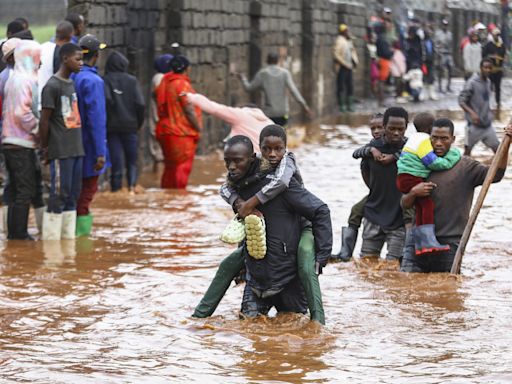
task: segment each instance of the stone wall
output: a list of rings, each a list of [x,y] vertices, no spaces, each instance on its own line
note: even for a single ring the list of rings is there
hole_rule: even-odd
[[[148,99],[150,80],[153,74],[153,59],[157,55],[171,50],[170,43],[180,42],[182,53],[188,56],[193,65],[192,78],[195,89],[220,103],[235,105],[249,101],[260,102],[260,94],[246,94],[234,73],[247,73],[251,78],[265,63],[266,54],[272,51],[279,53],[282,65],[290,70],[299,89],[318,116],[336,111],[335,82],[332,54],[332,46],[336,37],[338,24],[344,22],[350,26],[361,62],[354,74],[355,97],[369,96],[369,59],[363,38],[368,16],[372,14],[376,1],[276,0],[69,0],[69,7],[84,14],[88,23],[88,30],[106,41],[111,49],[119,49],[130,58],[130,70],[138,76]],[[445,13],[452,16],[455,41],[459,40],[469,21],[477,17],[486,22],[493,18],[496,7],[485,5],[463,9],[449,8],[449,3],[444,0],[404,0],[421,15],[437,22]],[[220,121],[205,115],[205,131],[199,148],[203,152],[219,146],[228,129]],[[291,116],[296,123],[303,117],[299,105],[291,99]],[[389,0],[391,6],[397,2]],[[474,2],[478,0],[459,0]]]

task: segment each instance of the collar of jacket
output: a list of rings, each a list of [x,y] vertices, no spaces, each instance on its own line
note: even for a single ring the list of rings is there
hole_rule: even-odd
[[[187,81],[190,82],[189,76],[185,73],[178,73],[170,72],[166,74],[163,77],[170,81],[178,80],[182,79]]]
[[[92,67],[85,64],[81,67],[81,71],[82,71],[86,72],[84,71],[92,72],[96,74],[97,74],[97,67]]]

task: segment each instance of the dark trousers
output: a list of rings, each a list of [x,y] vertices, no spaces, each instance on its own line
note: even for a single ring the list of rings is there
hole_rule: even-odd
[[[36,168],[37,160],[35,150],[33,149],[15,146],[11,147],[7,146],[4,151],[6,166],[9,175],[10,193],[7,222],[8,230],[8,239],[25,239],[29,238],[27,230],[30,204],[36,193]]]
[[[96,193],[98,189],[98,180],[99,176],[91,176],[93,177],[83,178],[82,181],[82,186],[78,200],[77,205],[77,215],[80,216],[89,214],[89,208]]]
[[[48,212],[55,213],[61,213],[64,211],[71,211],[76,210],[77,202],[81,190],[83,159],[82,157],[71,157],[63,159],[54,159],[50,161],[50,169],[51,181],[50,194],[48,204]]]
[[[428,224],[434,224],[434,203],[430,195],[425,197],[419,197],[415,199],[416,225],[417,226]],[[398,174],[396,182],[399,191],[405,194],[409,193],[412,188],[418,184],[424,181],[424,179],[420,177],[414,176],[406,173]]]
[[[276,124],[282,126],[280,127],[284,127],[287,125],[288,121],[288,117],[284,116],[282,117],[270,117],[271,120]]]
[[[353,92],[353,77],[352,70],[341,66],[338,72],[337,79],[337,91],[338,101],[340,102],[344,101],[344,97],[352,96]]]
[[[501,95],[501,82],[503,75],[503,71],[498,71],[500,72],[491,73],[489,77],[492,84],[494,88],[495,94],[495,99],[498,106],[500,105]]]
[[[348,221],[348,226],[354,228],[352,229],[358,230],[361,225],[362,220],[364,215],[364,207],[367,201],[368,197],[368,196],[363,197],[359,202],[352,206],[352,207]]]
[[[108,145],[112,167],[111,168],[111,188],[112,192],[120,190],[122,186],[124,169],[126,169],[126,175],[129,189],[135,186],[137,178],[138,139],[138,134],[134,132],[132,133],[108,133]]]
[[[437,272],[450,272],[457,249],[459,244],[449,243],[450,250],[443,252],[438,252],[429,254],[425,254],[417,256],[415,253],[415,248],[414,239],[411,235],[411,231],[408,231],[405,244],[403,257],[400,270],[403,272],[428,273]],[[439,240],[442,244],[446,244],[441,237]]]

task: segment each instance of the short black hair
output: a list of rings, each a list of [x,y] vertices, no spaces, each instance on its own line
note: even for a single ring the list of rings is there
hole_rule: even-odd
[[[286,146],[287,142],[287,137],[286,132],[283,127],[280,126],[280,125],[272,124],[263,128],[263,129],[260,133],[259,140],[260,146],[265,138],[268,137],[273,136],[281,138]]]
[[[454,134],[454,125],[452,121],[450,119],[446,118],[438,118],[440,119],[436,119],[433,124],[433,127],[444,128],[444,127],[448,127],[451,135],[453,136]]]
[[[492,66],[493,64],[493,62],[491,58],[487,57],[486,57],[482,59],[480,63],[480,68],[482,68],[484,63],[486,62],[491,64]]]
[[[383,118],[383,114],[381,112],[377,112],[377,113],[372,114],[370,118],[370,122],[371,121],[375,119],[381,119]]]
[[[435,118],[433,114],[429,112],[421,112],[423,113],[419,113],[414,117],[413,122],[417,132],[421,132],[430,134],[432,129]]]
[[[227,140],[225,146],[225,148],[231,147],[238,144],[241,144],[246,147],[251,154],[255,153],[254,152],[254,148],[253,145],[251,141],[247,136],[241,135],[235,135]]]
[[[25,30],[29,28],[29,23],[28,19],[27,19],[23,17],[18,17],[13,21],[17,21],[20,22]]]
[[[77,45],[73,43],[66,43],[61,46],[59,52],[59,58],[61,62],[63,61],[64,57],[68,57],[73,55],[78,51],[82,51],[82,49]]]
[[[63,20],[58,23],[56,27],[56,38],[60,40],[70,40],[73,35],[74,29],[73,25],[68,21],[67,20]]]
[[[386,108],[383,119],[383,125],[386,126],[388,122],[390,117],[395,117],[404,118],[407,126],[408,122],[408,113],[404,108],[400,107],[391,107],[387,109]]]
[[[277,53],[273,52],[269,53],[268,52],[267,59],[267,64],[273,65],[271,64],[277,64],[279,60],[279,57]]]
[[[23,25],[20,21],[16,20],[12,20],[7,26],[7,34],[14,34],[20,32],[24,30]]]
[[[84,22],[83,16],[77,13],[70,13],[66,16],[65,20],[70,22],[73,25],[74,29],[77,29],[80,24]]]

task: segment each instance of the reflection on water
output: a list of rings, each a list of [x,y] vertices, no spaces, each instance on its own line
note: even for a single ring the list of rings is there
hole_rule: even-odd
[[[463,276],[401,274],[395,265],[382,260],[359,260],[328,265],[321,278],[328,326],[320,328],[301,315],[286,315],[242,321],[237,318],[243,286],[232,286],[211,319],[194,319],[189,317],[221,261],[232,249],[217,239],[232,213],[216,194],[223,177],[222,156],[218,153],[197,159],[188,191],[159,191],[157,173],[146,173],[141,180],[147,191],[137,195],[101,193],[94,204],[94,234],[93,238],[51,242],[0,241],[0,382],[63,383],[160,383],[177,382],[261,383],[278,382],[303,383],[410,383],[510,382],[512,338],[510,331],[512,280],[512,255],[508,224],[512,220],[507,196],[512,192],[509,178],[491,188],[463,262]],[[351,159],[352,150],[370,140],[369,129],[349,127],[366,123],[366,118],[354,116],[351,121],[305,127],[306,143],[295,150],[307,187],[330,204],[335,232],[335,249],[339,247],[340,227],[345,225],[351,206],[368,192],[359,175],[359,163]],[[478,158],[488,161],[490,153],[481,145],[474,150]],[[457,146],[462,147],[463,127],[459,122],[456,128]]]

